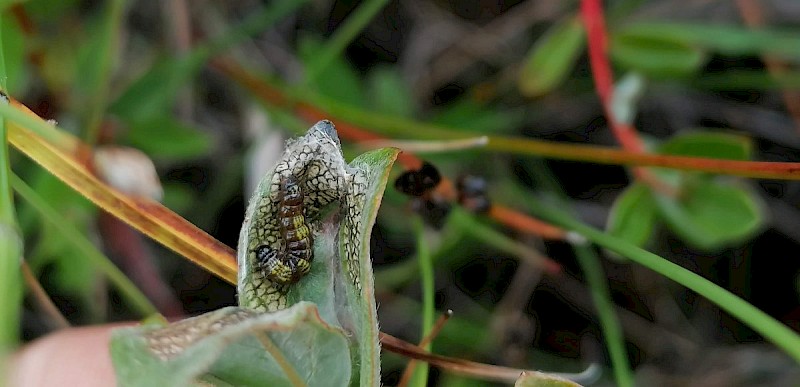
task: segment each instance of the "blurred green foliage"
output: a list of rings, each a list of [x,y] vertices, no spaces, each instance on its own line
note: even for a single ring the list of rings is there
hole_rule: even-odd
[[[240,92],[233,82],[207,65],[220,55],[261,72],[266,83],[280,84],[289,99],[298,99],[390,138],[440,139],[497,133],[605,145],[613,143],[597,105],[585,54],[585,34],[574,5],[565,4],[556,12],[507,36],[497,27],[496,50],[461,55],[467,32],[522,9],[526,2],[483,19],[455,6],[435,21],[463,33],[448,43],[446,34],[424,36],[432,22],[402,23],[413,10],[372,2],[367,7],[280,1],[258,8],[229,4],[191,4],[192,39],[186,52],[168,44],[172,23],[154,4],[31,0],[17,4],[36,28],[26,31],[19,17],[5,8],[1,27],[6,89],[16,98],[86,141],[138,147],[154,159],[167,189],[165,203],[218,236],[235,235],[238,219],[228,214],[241,209],[242,156],[252,141],[242,129],[251,117],[244,112],[258,99]],[[642,78],[638,97],[619,102],[642,133],[658,138],[654,152],[735,160],[796,160],[791,119],[772,90],[799,86],[800,28],[791,24],[751,29],[730,18],[714,24],[700,11],[687,21],[648,2],[624,1],[609,3],[609,53],[617,80],[630,73]],[[465,172],[487,177],[492,201],[520,209],[567,191],[563,207],[588,208],[584,221],[606,225],[606,236],[624,244],[626,252],[639,245],[670,260],[693,260],[696,254],[712,254],[725,266],[725,257],[742,255],[754,262],[768,258],[756,247],[763,230],[772,230],[764,190],[745,180],[689,172],[654,171],[675,193],[661,192],[621,172],[589,165],[544,164],[538,159],[467,150],[424,156],[452,179]],[[434,236],[430,254],[435,276],[436,307],[458,309],[433,346],[436,352],[499,362],[509,360],[516,349],[502,334],[516,334],[519,325],[504,323],[499,307],[520,259],[534,243],[511,230],[456,207],[441,230],[425,229]],[[616,348],[595,357],[556,348],[548,341],[559,329],[607,337],[592,308],[579,308],[567,300],[547,301],[549,292],[571,296],[555,279],[545,279],[544,285],[523,296],[518,310],[536,324],[516,361],[544,369],[578,370],[583,362],[604,360],[627,350],[635,373],[641,364],[665,365],[639,339],[619,338]],[[382,327],[403,332],[409,340],[418,340],[421,311],[418,272],[407,198],[388,190],[376,229],[383,239],[376,260],[376,286],[386,297],[381,305]],[[67,300],[72,321],[99,320],[106,310],[126,308],[96,301],[97,269],[87,260],[73,259],[78,252],[24,202],[16,203],[28,257],[50,293]],[[94,208],[12,151],[9,158],[14,169],[90,243],[97,243]],[[619,308],[636,309],[646,315],[655,314],[651,296],[629,278],[630,263],[602,261],[602,269],[614,276],[607,305],[603,281],[579,288],[584,298],[599,297],[603,324],[612,324]],[[764,269],[754,287],[780,282],[780,290],[744,287],[736,293],[790,325],[798,278],[790,265]],[[738,350],[744,341],[762,340],[742,323],[716,320],[703,323],[635,319],[644,326],[690,336],[686,327],[704,330],[712,346]],[[192,297],[207,279],[191,273],[182,281],[179,260],[158,249],[159,270]],[[708,99],[752,107],[764,129],[737,127],[732,115],[702,105]],[[583,273],[595,257],[581,259],[560,244],[547,244],[567,276],[585,280]],[[297,133],[308,126],[286,107],[266,105],[271,127]],[[669,303],[686,314],[675,320],[703,319],[701,311],[678,290],[667,289]],[[405,34],[392,59],[362,60],[367,50],[380,59],[381,44],[393,44],[395,30]],[[357,12],[367,15],[343,41],[335,41],[337,27]],[[762,62],[765,55],[788,63],[785,72],[772,75]],[[732,266],[729,273],[699,272],[702,276],[724,285],[739,272]],[[409,44],[418,33],[449,62]],[[431,86],[420,80],[436,69],[449,75]],[[775,183],[788,205],[795,206],[789,184]],[[189,300],[211,309],[214,294]],[[447,386],[468,383],[453,377],[433,376]],[[671,98],[680,100],[680,115],[663,107]],[[134,312],[111,313],[110,319],[134,319]],[[524,196],[505,195],[525,184]],[[408,64],[421,55],[429,55],[414,68]],[[453,71],[462,61],[471,61],[464,71]],[[301,75],[311,66],[315,73],[309,80]],[[186,105],[192,106],[188,115],[177,114]],[[395,358],[392,371],[403,366]],[[624,333],[632,322],[623,319]],[[683,363],[695,363],[688,353]]]

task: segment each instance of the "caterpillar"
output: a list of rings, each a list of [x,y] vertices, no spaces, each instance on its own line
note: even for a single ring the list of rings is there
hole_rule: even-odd
[[[283,240],[282,250],[278,252],[265,245],[259,246],[256,250],[257,259],[265,266],[268,280],[284,285],[296,282],[308,273],[313,259],[313,238],[310,227],[307,225],[304,213],[304,203],[305,195],[297,176],[290,175],[281,179],[279,190],[279,200],[277,214],[280,234]]]

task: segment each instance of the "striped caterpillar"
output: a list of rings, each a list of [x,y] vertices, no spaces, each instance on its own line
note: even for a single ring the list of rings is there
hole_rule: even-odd
[[[284,241],[282,250],[278,252],[265,245],[259,246],[256,250],[257,259],[263,264],[266,271],[268,280],[284,285],[294,283],[308,273],[313,259],[313,238],[311,230],[307,224],[304,214],[304,201],[305,195],[301,185],[296,176],[291,175],[281,179],[279,193],[279,201],[277,214],[280,233]]]

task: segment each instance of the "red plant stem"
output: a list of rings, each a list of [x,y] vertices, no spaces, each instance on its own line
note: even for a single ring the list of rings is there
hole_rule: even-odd
[[[800,163],[788,162],[746,161],[632,152],[614,148],[592,145],[583,145],[534,140],[530,138],[496,136],[492,135],[484,149],[488,151],[495,151],[499,152],[592,163],[614,165],[648,166],[700,172],[765,179],[800,180]],[[266,103],[287,109],[294,109],[300,115],[302,107],[311,111],[305,118],[318,117],[330,118],[330,114],[315,105],[291,101],[280,88],[271,85],[230,60],[218,58],[212,62],[212,67],[228,77]],[[342,127],[341,136],[358,142],[357,134],[375,138],[376,134],[347,124],[342,117],[336,117],[337,121],[337,128]],[[59,143],[67,140],[59,138],[48,141]],[[60,145],[69,148],[75,144]],[[29,110],[18,104],[19,109]],[[350,128],[346,136],[344,128]],[[440,127],[443,132],[449,129]],[[409,125],[420,125],[413,122]]]
[[[636,153],[645,153],[645,147],[634,126],[625,122],[621,122],[615,117],[612,109],[613,99],[613,75],[608,58],[608,37],[601,0],[581,0],[581,16],[586,29],[589,55],[590,66],[593,76],[596,89],[601,101],[605,115],[615,137],[626,150]],[[662,181],[650,171],[641,167],[633,168],[633,173],[637,178],[658,192],[673,197],[678,194],[675,188]]]
[[[581,17],[586,28],[590,66],[593,76],[596,89],[604,109],[605,115],[616,138],[627,151],[643,153],[645,148],[634,127],[630,124],[619,122],[612,112],[613,86],[613,77],[608,58],[608,40],[601,0],[581,0]]]

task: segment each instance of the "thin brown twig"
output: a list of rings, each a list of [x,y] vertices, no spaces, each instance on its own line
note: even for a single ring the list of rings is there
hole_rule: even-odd
[[[424,361],[434,366],[454,374],[470,377],[483,380],[507,383],[514,383],[523,372],[529,372],[538,373],[534,371],[486,364],[434,354],[421,349],[416,345],[404,341],[386,333],[381,332],[379,336],[382,347],[395,353],[418,360]],[[595,366],[591,366],[579,374],[572,374],[552,373],[552,375],[577,381],[584,379],[591,380],[596,378],[597,370]]]
[[[21,269],[23,280],[28,288],[33,300],[39,308],[49,319],[50,323],[56,330],[70,327],[70,324],[53,302],[38,280],[32,272],[27,262],[23,260],[21,263]]]
[[[449,309],[437,319],[432,328],[424,338],[420,342],[418,345],[419,348],[423,348],[432,342],[434,338],[438,335],[445,324],[453,314],[452,310]],[[416,367],[416,360],[412,359],[411,358],[403,373],[397,385],[399,387],[407,386]]]
[[[525,308],[542,278],[542,270],[526,261],[521,261],[513,276],[505,293],[492,314],[490,327],[492,333],[502,345],[501,358],[505,364],[523,364],[527,351],[522,348],[532,345],[535,330],[532,326],[530,316],[525,315]],[[532,249],[536,247],[524,244]]]

